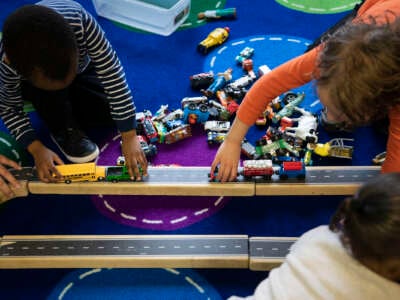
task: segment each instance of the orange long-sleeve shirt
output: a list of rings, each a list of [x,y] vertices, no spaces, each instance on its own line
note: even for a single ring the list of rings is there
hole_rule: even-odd
[[[317,66],[316,64],[319,46],[310,51],[295,58],[277,67],[257,80],[249,91],[241,104],[237,113],[237,116],[241,121],[250,126],[254,124],[258,116],[263,112],[270,101],[285,92],[292,89],[307,83],[314,79],[313,74],[315,74]],[[400,107],[393,107],[389,113],[390,124],[389,129],[389,135],[387,145],[387,154],[385,162],[382,168],[382,172],[391,172],[400,171]],[[389,11],[393,12],[396,16],[400,16],[400,0],[366,0],[357,13],[357,18],[367,20],[369,16],[373,16],[377,21],[384,21],[391,15],[385,14]]]

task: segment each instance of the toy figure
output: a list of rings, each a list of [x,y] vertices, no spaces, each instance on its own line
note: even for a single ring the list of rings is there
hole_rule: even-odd
[[[197,17],[199,18],[197,19],[223,19],[221,18],[228,19],[235,19],[236,17],[236,8],[223,8],[225,9],[208,10],[198,13]]]
[[[224,87],[232,78],[232,68],[228,68],[226,71],[217,74],[217,79],[204,91],[205,90],[201,91],[208,97],[211,97],[215,95],[216,92]]]
[[[229,27],[225,27],[223,28],[217,28],[212,31],[208,36],[207,38],[202,41],[198,44],[197,49],[200,53],[205,54],[206,54],[213,48],[221,44],[226,41],[229,36],[230,31]]]

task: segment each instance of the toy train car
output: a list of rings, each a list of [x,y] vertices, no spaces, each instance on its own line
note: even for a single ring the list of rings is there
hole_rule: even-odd
[[[257,177],[261,177],[267,180],[270,180],[272,176],[275,172],[272,166],[272,161],[270,160],[245,160],[243,163],[243,168],[241,173],[244,177],[245,179],[249,179]]]
[[[57,165],[56,168],[63,177],[58,181],[68,183],[74,182],[89,181],[101,181],[105,179],[105,175],[106,171],[105,167],[96,166],[96,163],[83,163],[79,164],[71,164]]]
[[[90,162],[92,163],[73,164],[57,165],[56,167],[62,176],[62,178],[58,181],[67,183],[87,181],[108,181],[112,182],[125,181],[132,181],[126,165],[116,166],[96,166],[96,163]]]
[[[279,179],[283,180],[290,179],[304,180],[306,176],[306,172],[305,163],[302,161],[285,161],[281,163],[278,170],[274,170],[273,164],[271,160],[265,159],[267,160],[244,160],[242,170],[237,173],[244,177],[245,180],[251,180],[262,177],[261,178],[267,181],[271,180],[273,175],[278,175]],[[208,174],[210,182],[217,182],[218,168],[216,168],[214,174]]]
[[[302,161],[283,161],[281,165],[278,174],[280,179],[296,178],[297,179],[305,179],[306,175],[305,163]]]

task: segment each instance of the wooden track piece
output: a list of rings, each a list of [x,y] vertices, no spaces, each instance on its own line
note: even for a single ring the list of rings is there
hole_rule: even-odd
[[[107,236],[99,235],[95,236],[6,236],[1,239],[0,248],[0,269],[52,268],[158,268],[162,267],[187,268],[248,268],[248,236],[244,235],[177,235]]]
[[[104,195],[108,194],[115,195],[163,195],[186,196],[253,196],[255,192],[254,182],[228,183],[223,184],[210,182],[208,178],[209,167],[150,167],[148,171],[149,177],[142,182],[74,182],[70,184],[62,183],[52,184],[48,184],[36,181],[29,182],[28,187],[30,192],[36,194],[100,194]]]
[[[249,240],[249,268],[252,270],[270,270],[282,264],[285,258],[290,252],[290,248],[297,238],[283,237],[251,237]]]
[[[237,182],[224,183],[210,182],[208,176],[209,167],[149,167],[149,176],[143,182],[105,182],[101,181],[89,182],[55,183],[50,184],[41,182],[34,178],[28,180],[27,187],[29,192],[35,194],[77,194],[128,195],[157,195],[180,196],[256,196],[267,195],[271,196],[294,195],[352,195],[359,187],[363,183],[376,176],[380,173],[380,167],[372,166],[352,166],[342,167],[307,167],[307,174],[305,179],[280,180],[275,174],[270,181],[262,181],[258,179],[247,181],[240,177]],[[28,176],[30,172],[24,171],[21,178]],[[18,195],[27,196],[27,191],[22,191]],[[4,198],[3,202],[8,200]]]
[[[357,190],[361,184],[377,176],[380,172],[380,167],[374,166],[331,166],[327,167],[306,167],[306,178],[302,180],[293,179],[287,180],[280,180],[274,176],[271,182],[256,182],[255,191],[256,196],[267,195],[271,196],[292,195],[353,195]]]

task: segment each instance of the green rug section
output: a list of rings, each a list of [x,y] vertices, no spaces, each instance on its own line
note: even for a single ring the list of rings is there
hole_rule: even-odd
[[[291,9],[313,14],[334,14],[339,13],[353,9],[355,5],[362,1],[346,0],[333,0],[335,1],[329,0],[274,0],[278,3],[286,7]]]
[[[7,133],[0,131],[0,154],[5,156],[15,161],[23,166],[27,166],[29,163],[29,157],[27,151],[21,147],[13,137]]]
[[[185,22],[176,30],[182,30],[188,28],[192,28],[200,26],[206,23],[206,20],[198,20],[197,15],[201,12],[208,10],[223,9],[225,6],[226,0],[219,1],[215,0],[208,0],[204,1],[191,1],[191,7],[189,15]],[[146,33],[146,31],[135,28],[118,22],[113,21],[114,24],[125,29],[132,31]]]

